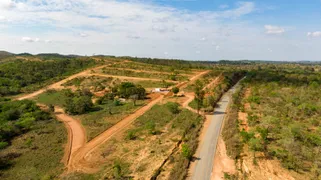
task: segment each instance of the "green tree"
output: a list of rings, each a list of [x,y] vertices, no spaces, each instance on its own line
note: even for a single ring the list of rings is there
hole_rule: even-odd
[[[172,91],[176,96],[179,91],[180,91],[178,87],[174,87],[172,90]]]
[[[179,109],[179,105],[178,104],[173,102],[170,102],[166,104],[167,107],[172,114],[178,114],[180,112]]]

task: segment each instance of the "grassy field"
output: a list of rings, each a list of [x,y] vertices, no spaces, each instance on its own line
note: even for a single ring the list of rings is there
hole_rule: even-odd
[[[104,77],[90,76],[92,77],[81,77],[70,80],[64,84],[62,85],[65,86],[75,86],[80,88],[84,88],[94,87],[94,89],[101,87],[106,87],[110,86],[112,81],[113,81],[113,78],[111,77],[108,78]]]
[[[64,152],[63,146],[66,142],[67,136],[67,132],[66,132],[63,124],[55,120],[48,121],[41,121],[36,124],[31,131],[25,134],[14,139],[9,147],[5,149],[0,151],[0,156],[1,160],[0,177],[2,179],[14,180],[37,179],[53,179],[57,178],[62,173],[64,166],[61,162]]]
[[[60,91],[50,90],[46,92],[41,94],[37,97],[35,99],[37,102],[48,105],[50,104],[55,105],[62,107],[65,102],[65,96],[64,96],[62,91]]]
[[[81,120],[81,121],[85,128],[87,133],[87,137],[89,141],[90,140],[100,134],[107,129],[111,127],[115,124],[120,121],[127,116],[143,106],[146,102],[142,100],[138,100],[135,107],[134,102],[130,101],[126,102],[119,105],[115,105],[114,102],[110,102],[105,104],[100,105],[96,105],[97,111],[90,112],[86,114],[75,116],[75,118]]]

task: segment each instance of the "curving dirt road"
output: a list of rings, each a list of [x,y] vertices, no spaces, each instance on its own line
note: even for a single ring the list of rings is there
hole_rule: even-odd
[[[97,171],[98,169],[92,166],[91,158],[91,153],[97,148],[104,143],[109,140],[115,135],[123,131],[131,124],[140,116],[142,115],[155,105],[157,103],[161,101],[164,97],[164,95],[162,95],[156,99],[152,101],[148,104],[135,112],[135,113],[128,116],[112,127],[108,129],[104,132],[71,154],[68,166],[68,172],[80,171],[82,172],[89,173],[93,173]],[[190,102],[194,99],[194,95],[188,95],[189,98],[187,102],[184,103],[184,106],[194,112],[196,111],[188,106],[189,102]],[[210,71],[205,71],[198,74],[191,78],[192,81],[186,83],[188,83],[193,82],[205,74],[209,72]],[[110,75],[105,75],[108,76]]]
[[[155,99],[145,106],[136,111],[135,113],[128,116],[115,125],[108,129],[104,132],[95,138],[90,141],[85,145],[79,149],[75,152],[71,153],[71,154],[68,166],[68,172],[79,171],[85,172],[88,173],[94,172],[98,169],[90,166],[90,153],[92,152],[98,147],[105,142],[110,139],[116,134],[120,132],[130,125],[137,118],[142,115],[156,104],[162,100],[164,96],[162,94],[161,96],[156,99]]]
[[[57,106],[55,106],[55,114],[58,120],[64,122],[65,126],[68,131],[68,140],[67,144],[65,148],[65,152],[63,160],[66,166],[69,164],[70,157],[72,153],[79,149],[79,148],[84,146],[86,142],[86,134],[85,130],[82,125],[79,121],[66,114],[65,113],[63,109]]]
[[[157,98],[153,100],[148,104],[127,117],[92,140],[86,144],[86,133],[83,127],[79,121],[64,113],[63,109],[59,107],[55,107],[55,114],[58,120],[63,121],[68,131],[68,142],[66,148],[64,159],[63,159],[68,168],[68,172],[78,171],[89,172],[94,172],[96,169],[89,166],[90,159],[90,155],[95,149],[118,133],[123,131],[127,127],[136,119],[147,111],[151,108],[157,103],[161,101],[165,97],[162,95]],[[141,78],[137,77],[133,77],[117,76],[92,73],[92,70],[98,70],[110,65],[104,65],[89,69],[73,75],[65,79],[48,86],[35,92],[17,98],[17,100],[29,99],[33,98],[49,89],[60,89],[65,88],[61,85],[68,81],[78,77],[87,76],[94,76],[113,77],[121,79],[149,80],[154,81],[162,81],[161,79]],[[210,71],[204,71],[192,77],[189,82],[181,83],[177,85],[178,87],[185,86],[189,83],[193,82]],[[190,96],[187,104],[193,100],[194,96]],[[165,80],[171,82],[177,82],[173,81]]]

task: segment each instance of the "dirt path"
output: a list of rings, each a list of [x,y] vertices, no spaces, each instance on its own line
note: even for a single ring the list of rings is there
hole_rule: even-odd
[[[68,131],[68,139],[67,144],[65,148],[65,152],[63,160],[66,166],[67,164],[68,166],[70,156],[71,154],[81,147],[85,145],[86,141],[86,134],[85,130],[82,125],[79,121],[71,117],[66,114],[65,113],[63,109],[57,106],[55,106],[55,114],[58,120],[63,122],[64,123],[66,128]]]
[[[65,125],[68,131],[68,142],[66,148],[65,154],[63,159],[67,166],[69,172],[77,171],[88,172],[88,173],[96,171],[96,167],[90,167],[91,153],[102,144],[111,138],[116,134],[124,130],[136,119],[147,111],[157,103],[161,101],[165,97],[162,95],[157,98],[153,100],[148,104],[127,117],[92,140],[86,144],[86,134],[84,129],[80,122],[64,113],[63,109],[56,107],[54,108],[56,109],[55,114],[60,121],[64,122]],[[68,81],[78,77],[89,76],[93,76],[112,77],[122,79],[124,79],[162,81],[161,79],[142,78],[136,77],[132,77],[118,76],[108,75],[93,73],[92,72],[103,68],[110,65],[102,65],[104,66],[95,67],[73,75],[65,79],[48,86],[33,93],[21,96],[17,100],[29,99],[33,98],[49,89],[61,89],[65,88],[61,85]],[[192,77],[189,82],[179,83],[183,86],[189,83],[193,82],[210,71],[204,71]],[[188,102],[186,103],[187,105],[193,100],[194,96],[189,96]],[[177,81],[172,81],[166,80],[173,83]],[[195,111],[192,107],[190,110]]]
[[[91,156],[93,151],[94,152],[98,147],[104,143],[109,140],[117,134],[123,131],[139,117],[145,113],[157,103],[161,101],[165,97],[162,94],[161,96],[153,100],[148,104],[135,112],[135,113],[128,116],[112,127],[108,129],[104,132],[92,140],[76,151],[71,154],[68,166],[68,172],[80,171],[87,173],[93,173],[97,171],[97,167],[93,167],[91,160],[95,158]],[[187,105],[194,99],[194,94],[188,95],[189,99],[185,102],[183,106],[192,111],[195,112],[197,111],[193,109]],[[198,74],[191,78],[191,81],[187,82],[186,84],[190,83],[196,80],[210,71],[205,71]],[[111,75],[105,75],[109,77]],[[139,78],[141,80],[145,78]],[[123,78],[128,78],[127,76]]]
[[[183,107],[195,113],[198,113],[197,110],[194,109],[189,106],[189,103],[193,101],[195,97],[194,93],[186,93],[185,96],[188,97],[188,101],[187,99],[183,104]]]
[[[63,88],[62,85],[68,81],[78,77],[85,76],[91,75],[90,74],[92,70],[98,70],[104,67],[109,66],[107,65],[102,65],[104,66],[94,67],[96,68],[91,68],[81,72],[68,77],[68,78],[62,80],[46,87],[34,92],[30,94],[27,94],[17,98],[17,100],[21,100],[34,98],[35,97],[45,92],[46,90],[51,89],[59,89]]]
[[[71,154],[70,159],[68,166],[68,172],[81,171],[87,173],[95,172],[98,169],[94,167],[90,167],[91,152],[92,152],[102,144],[111,138],[116,134],[120,132],[130,125],[137,118],[142,115],[156,104],[162,100],[164,96],[162,94],[161,96],[154,100],[150,102],[150,103],[136,111],[135,113],[128,116],[124,119],[95,138],[86,144],[86,145],[79,149],[75,152]]]
[[[217,84],[221,81],[222,77],[222,74],[221,74],[212,81],[208,84],[202,89],[203,91],[213,86],[219,85]]]

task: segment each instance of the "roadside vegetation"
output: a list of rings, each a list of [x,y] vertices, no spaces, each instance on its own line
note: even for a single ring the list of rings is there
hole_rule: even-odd
[[[202,90],[205,85],[205,83],[197,80],[194,84],[194,91],[196,95],[196,98],[188,105],[194,109],[201,110],[202,110],[206,112],[212,112],[214,109],[217,103],[223,95],[226,92],[234,85],[243,77],[244,77],[245,73],[244,71],[238,71],[236,72],[224,72],[223,74],[223,78],[219,83],[218,85],[205,91]]]
[[[222,132],[223,139],[225,142],[228,156],[235,160],[236,160],[236,164],[237,164],[241,157],[240,157],[243,150],[243,143],[241,137],[238,119],[238,113],[241,109],[243,110],[242,104],[242,100],[244,92],[244,86],[242,82],[241,82],[238,88],[234,93],[232,97],[232,99],[229,110],[228,111],[227,117],[225,119]]]

